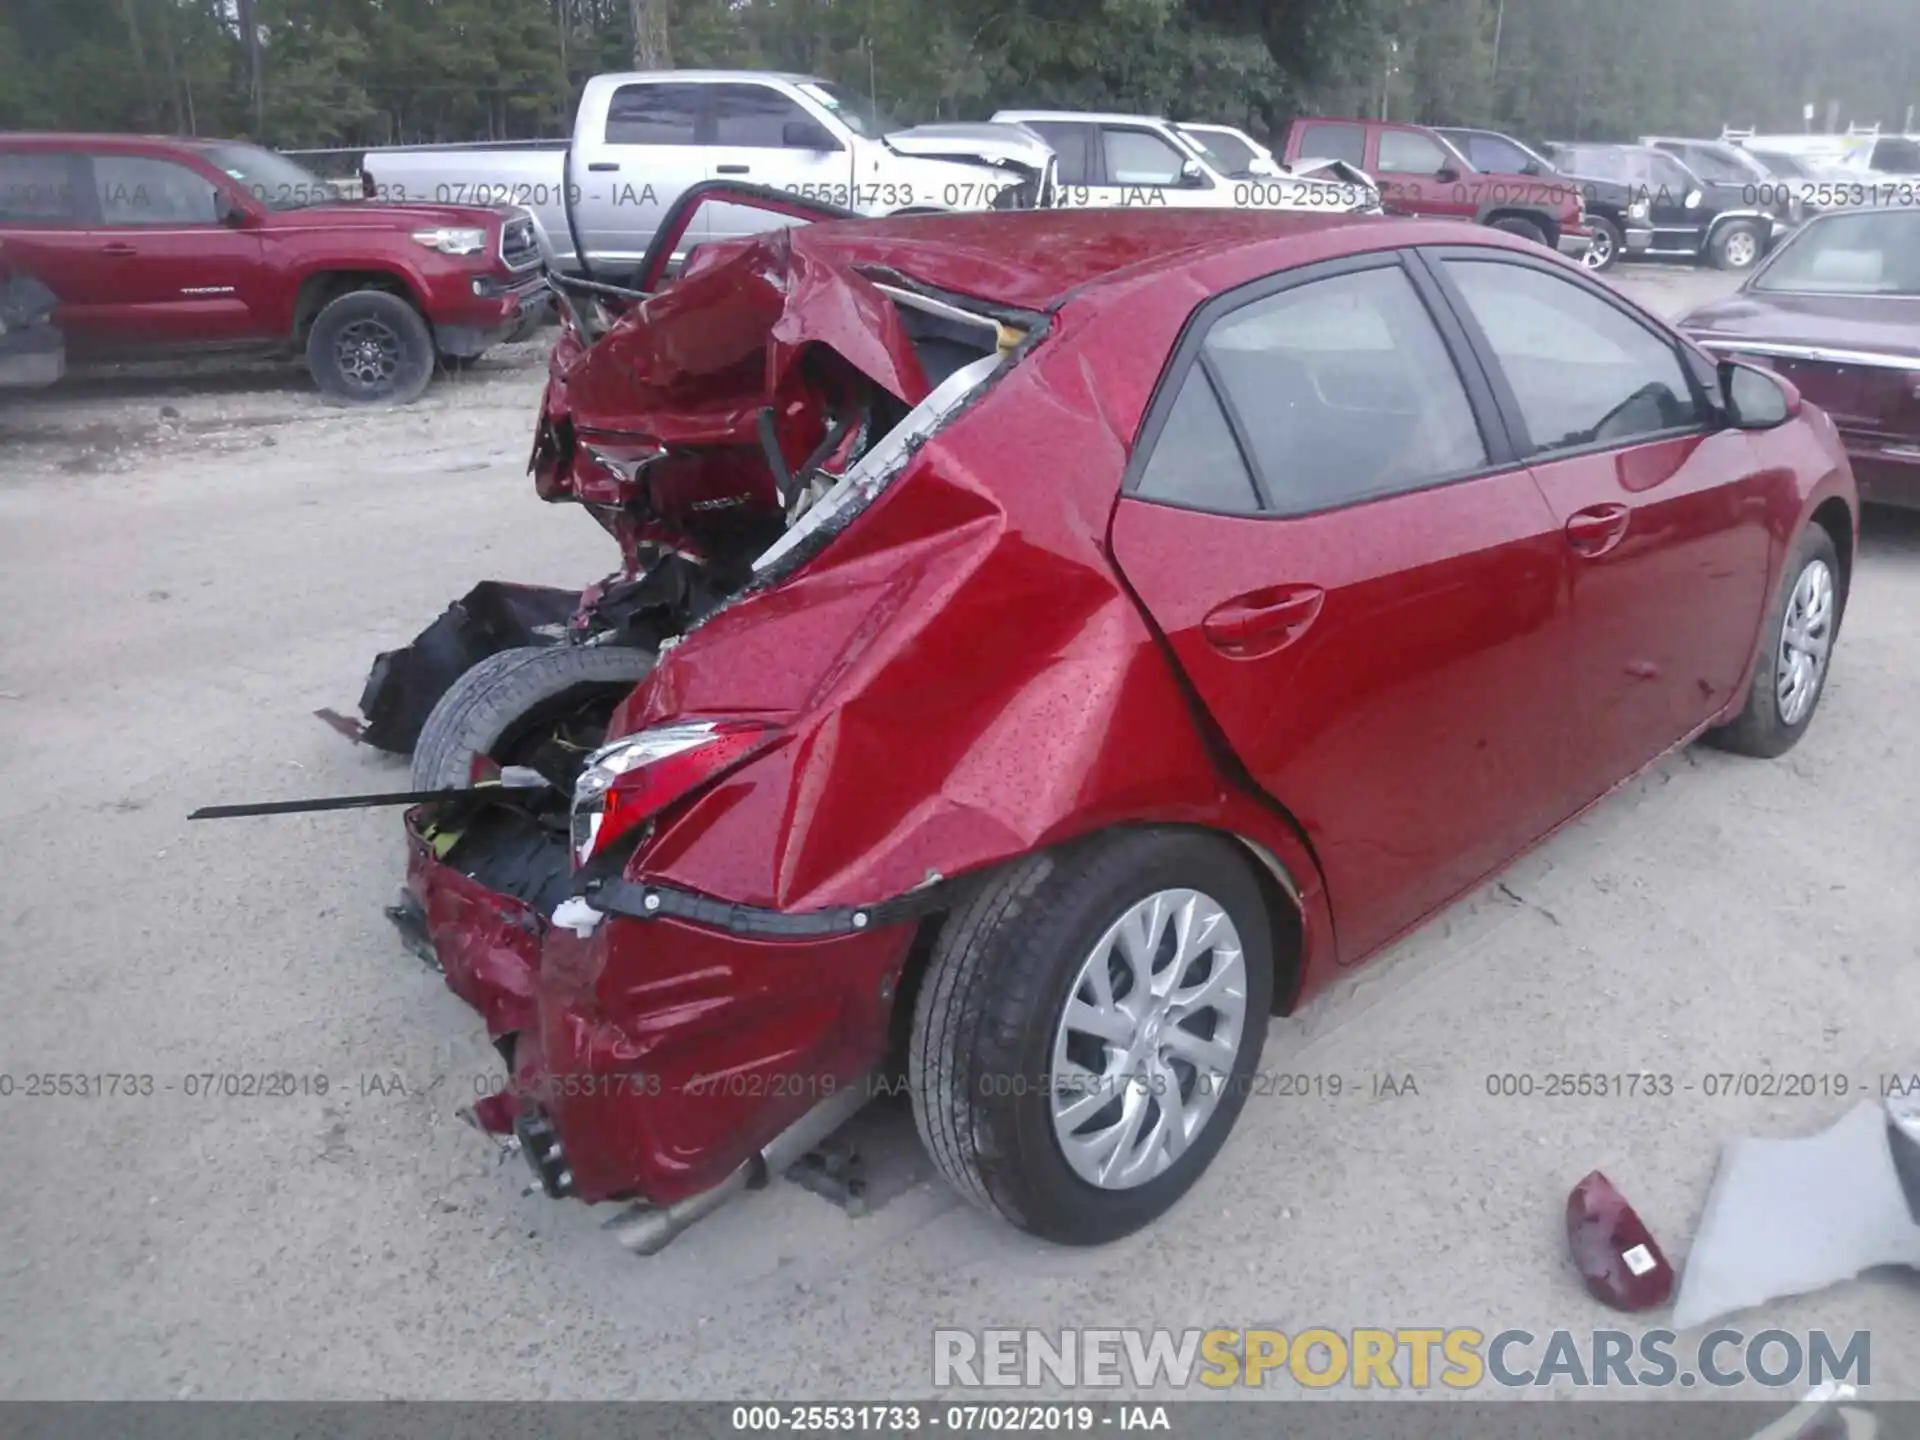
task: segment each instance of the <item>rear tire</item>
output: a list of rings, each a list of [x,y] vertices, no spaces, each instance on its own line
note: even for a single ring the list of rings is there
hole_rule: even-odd
[[[1491,228],[1527,239],[1546,246],[1547,240],[1544,230],[1536,223],[1523,217],[1505,216],[1491,222]]]
[[[1237,1119],[1265,1041],[1274,982],[1271,931],[1262,893],[1240,852],[1225,840],[1191,831],[1155,828],[1125,831],[1023,858],[984,878],[945,920],[917,996],[909,1055],[909,1087],[921,1140],[945,1177],[974,1204],[1040,1237],[1076,1246],[1107,1243],[1150,1223],[1175,1203],[1210,1163]],[[1178,955],[1179,915],[1204,919],[1192,932],[1221,942]],[[1115,932],[1126,917],[1138,917],[1138,945],[1128,948]],[[1162,1149],[1176,1113],[1189,1121],[1178,1144]],[[1090,1018],[1114,1029],[1104,1040],[1084,1027]],[[1179,1057],[1206,1048],[1205,1068]],[[1139,1053],[1142,1069],[1129,1071],[1121,1058]],[[1127,957],[1150,957],[1151,974]],[[1111,1160],[1112,1175],[1087,1177]]]
[[[411,758],[411,788],[419,791],[471,786],[475,761],[483,757],[498,759],[494,752],[524,722],[546,707],[561,711],[576,691],[613,690],[622,698],[651,671],[656,658],[653,652],[635,647],[557,645],[506,649],[477,662],[449,687],[428,715]]]
[[[435,367],[435,345],[428,324],[406,299],[386,291],[363,289],[340,295],[322,308],[309,329],[306,350],[308,366],[320,391],[331,399],[346,404],[407,404],[418,398],[430,381]]]
[[[1795,746],[1809,726],[1823,694],[1844,609],[1837,552],[1829,534],[1819,525],[1809,525],[1799,538],[1785,566],[1763,630],[1762,651],[1756,663],[1744,710],[1734,721],[1707,733],[1706,739],[1718,748],[1757,758],[1777,758]],[[1808,666],[1817,648],[1817,665],[1796,680],[1795,665]]]

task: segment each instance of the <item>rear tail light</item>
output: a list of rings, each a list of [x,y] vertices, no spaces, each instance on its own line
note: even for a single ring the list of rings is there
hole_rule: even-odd
[[[576,867],[586,864],[665,809],[772,744],[778,734],[773,726],[753,720],[711,720],[666,725],[610,742],[590,755],[575,787],[571,816],[571,843]]]

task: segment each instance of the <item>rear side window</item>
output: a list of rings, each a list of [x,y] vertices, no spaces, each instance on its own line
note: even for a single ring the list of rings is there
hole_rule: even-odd
[[[1465,391],[1437,329],[1409,279],[1398,266],[1383,266],[1311,281],[1249,304],[1220,319],[1209,332],[1202,351],[1241,425],[1273,505],[1281,513],[1306,513],[1404,491],[1483,468],[1489,458]]]
[[[1703,419],[1675,347],[1614,306],[1571,281],[1540,270],[1504,262],[1448,258],[1444,265],[1487,341],[1517,402],[1534,455],[1607,443],[1620,444],[1697,424]]]
[[[1056,153],[1058,164],[1058,183],[1079,186],[1090,184],[1089,139],[1094,132],[1094,126],[1071,123],[1027,121],[1022,123],[1039,134]]]
[[[704,87],[696,85],[647,83],[622,85],[610,98],[605,134],[606,143],[646,145],[696,145]]]
[[[94,155],[93,174],[102,222],[109,226],[147,226],[154,227],[212,225],[219,223],[215,183],[186,166],[150,157],[126,155]]]
[[[73,154],[37,151],[0,152],[0,222],[23,224],[78,223],[82,216],[80,193],[74,182],[78,157]]]
[[[1383,130],[1380,135],[1378,169],[1385,173],[1431,175],[1436,174],[1449,163],[1446,153],[1433,139],[1416,132],[1399,130]]]
[[[1260,509],[1253,481],[1204,365],[1191,366],[1157,439],[1136,491],[1140,497],[1211,511],[1249,513]]]
[[[1346,161],[1357,167],[1365,167],[1365,129],[1358,125],[1319,122],[1302,127],[1298,149],[1299,158],[1336,159]]]

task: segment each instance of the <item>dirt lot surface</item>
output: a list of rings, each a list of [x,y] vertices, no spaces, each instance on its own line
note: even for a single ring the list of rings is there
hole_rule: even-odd
[[[1344,1079],[1341,1099],[1254,1097],[1220,1160],[1182,1205],[1146,1233],[1096,1252],[1047,1248],[979,1215],[927,1173],[903,1108],[865,1115],[878,1206],[855,1220],[790,1184],[745,1198],[649,1261],[627,1257],[586,1207],[521,1194],[529,1176],[455,1118],[497,1070],[477,1019],[401,945],[380,911],[400,882],[401,846],[392,810],[189,825],[197,804],[397,788],[404,766],[344,742],[310,712],[353,707],[373,653],[404,641],[481,577],[580,584],[613,568],[612,546],[578,510],[539,505],[523,472],[543,352],[532,344],[496,355],[410,409],[374,414],[326,408],[297,371],[238,367],[85,377],[49,394],[0,396],[0,926],[5,952],[0,1064],[0,1394],[9,1397],[819,1397],[927,1393],[935,1326],[1441,1326],[1646,1329],[1590,1300],[1564,1255],[1561,1207],[1574,1180],[1600,1166],[1626,1191],[1677,1261],[1685,1255],[1724,1138],[1806,1134],[1831,1123],[1848,1099],[1704,1095],[1703,1076],[1752,1072],[1845,1077],[1857,1097],[1884,1074],[1920,1071],[1920,755],[1920,524],[1872,513],[1831,687],[1807,741],[1785,760],[1761,764],[1698,748],[1671,758],[1299,1016],[1273,1024],[1268,1071]],[[1872,1333],[1872,1395],[1920,1397],[1920,1283],[1896,1273],[1765,1307],[1736,1325]],[[1661,1098],[1495,1098],[1489,1075],[1662,1072],[1693,1088]],[[1727,287],[1716,274],[1629,270],[1620,284],[1670,314]],[[103,1098],[28,1097],[29,1074],[154,1076],[152,1092]],[[326,1095],[207,1096],[189,1076],[326,1076]],[[1378,1075],[1414,1084],[1397,1098],[1374,1098]]]

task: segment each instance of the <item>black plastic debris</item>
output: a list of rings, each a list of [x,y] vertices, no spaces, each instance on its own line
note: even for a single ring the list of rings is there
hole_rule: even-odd
[[[481,660],[508,648],[562,643],[569,620],[579,606],[582,592],[486,580],[453,604],[406,647],[377,655],[359,702],[364,724],[359,741],[396,754],[410,754],[433,707],[456,679]]]

